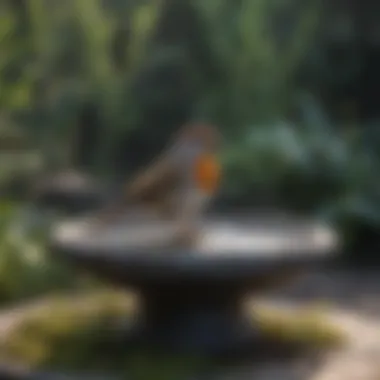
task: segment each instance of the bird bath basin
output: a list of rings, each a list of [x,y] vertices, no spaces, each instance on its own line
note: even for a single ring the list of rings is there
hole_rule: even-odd
[[[257,339],[257,330],[245,316],[242,305],[246,295],[255,294],[280,286],[310,269],[331,259],[337,244],[336,236],[326,227],[309,221],[280,217],[238,217],[233,215],[222,218],[208,218],[202,228],[203,234],[195,248],[181,249],[170,247],[167,242],[176,227],[172,223],[131,217],[106,230],[98,231],[91,230],[91,223],[81,220],[64,223],[56,227],[52,237],[52,252],[115,284],[136,290],[140,296],[141,314],[130,330],[136,342],[179,350],[186,349],[216,353],[248,346]]]

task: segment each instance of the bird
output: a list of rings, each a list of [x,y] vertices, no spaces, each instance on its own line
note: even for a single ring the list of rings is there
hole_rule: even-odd
[[[148,210],[160,218],[174,221],[179,228],[173,240],[173,244],[190,245],[194,243],[199,235],[200,222],[208,204],[214,197],[219,187],[221,176],[221,166],[217,158],[221,139],[218,128],[208,123],[188,123],[181,127],[172,138],[164,151],[153,163],[124,185],[121,198],[110,204],[97,215],[103,225],[115,221],[126,212],[127,207],[139,205]]]

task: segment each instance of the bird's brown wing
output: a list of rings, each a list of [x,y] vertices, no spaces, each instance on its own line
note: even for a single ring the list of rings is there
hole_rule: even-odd
[[[158,160],[151,166],[146,169],[128,184],[125,189],[127,198],[133,202],[160,207],[168,203],[168,200],[171,196],[177,187],[179,182],[179,175],[178,170],[170,159],[165,157]]]

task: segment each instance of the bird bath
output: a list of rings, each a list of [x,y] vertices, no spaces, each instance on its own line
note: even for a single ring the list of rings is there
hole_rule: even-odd
[[[131,217],[106,230],[98,231],[90,230],[91,223],[81,220],[61,224],[54,231],[51,244],[52,252],[115,284],[136,290],[141,299],[141,314],[131,330],[131,334],[138,342],[177,350],[186,349],[216,353],[243,348],[256,341],[258,332],[245,315],[242,306],[245,296],[258,293],[280,286],[317,265],[330,260],[337,245],[336,236],[326,227],[309,221],[280,217],[237,217],[232,215],[222,218],[210,218],[204,222],[202,237],[193,249],[179,249],[168,246],[167,241],[174,231],[175,226],[168,222]]]

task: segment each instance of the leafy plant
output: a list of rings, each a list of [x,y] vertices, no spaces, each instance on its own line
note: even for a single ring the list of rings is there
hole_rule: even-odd
[[[25,216],[21,209],[24,205],[17,205],[6,203],[1,203],[0,228],[0,302],[4,304],[44,294],[61,289],[69,289],[78,285],[79,278],[74,275],[71,269],[67,267],[62,263],[52,258],[46,248],[46,234],[48,231],[44,225],[41,230],[37,225],[33,230],[23,228],[23,220]]]
[[[317,2],[311,1],[304,3],[302,7],[297,6],[295,1],[282,2],[263,0],[254,1],[244,0],[234,3],[213,0],[207,2],[201,1],[197,2],[201,14],[205,21],[210,46],[221,73],[217,85],[212,85],[205,99],[205,107],[221,125],[228,126],[230,135],[234,135],[254,121],[266,123],[283,114],[289,105],[288,100],[293,91],[292,83],[314,34],[319,17],[319,8]],[[292,27],[285,26],[288,33],[278,29],[281,18],[290,13],[292,16]]]

